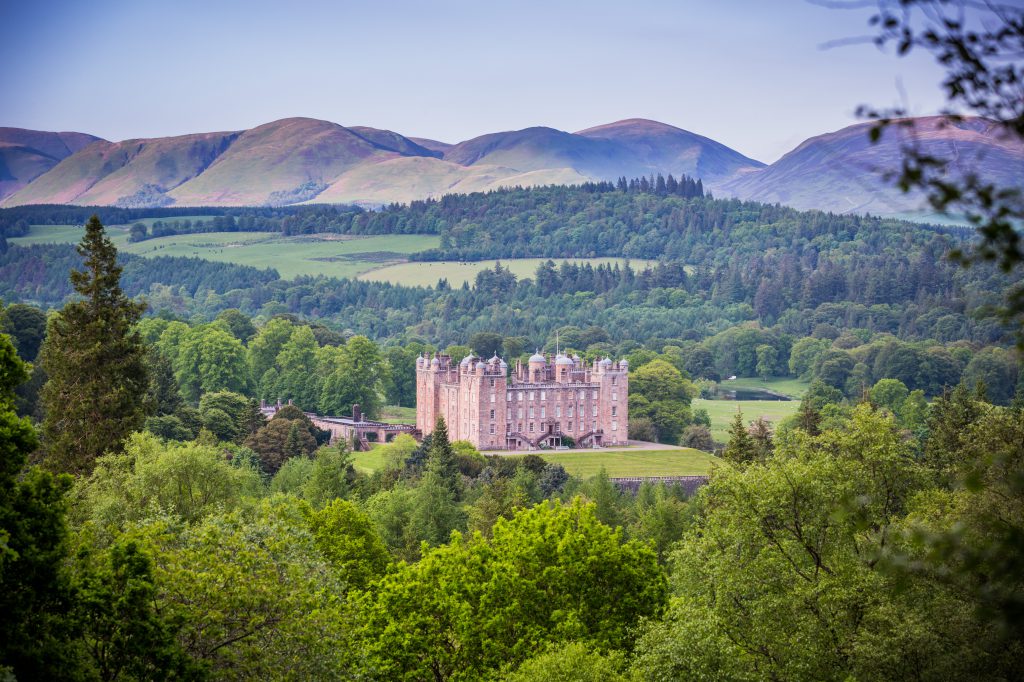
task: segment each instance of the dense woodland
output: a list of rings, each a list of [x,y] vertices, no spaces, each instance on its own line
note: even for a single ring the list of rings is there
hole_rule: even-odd
[[[981,354],[968,345],[920,346],[890,337],[810,336],[792,342],[756,326],[735,328],[691,345],[631,348],[631,408],[643,428],[698,430],[703,419],[688,409],[701,381],[729,353],[765,372],[782,361],[817,377],[796,415],[775,427],[738,415],[710,482],[690,498],[678,488],[644,484],[636,494],[622,494],[603,474],[583,482],[539,457],[484,457],[466,442],[449,442],[443,419],[421,444],[404,435],[381,449],[384,466],[370,474],[355,470],[347,443],[330,444],[295,405],[266,420],[257,409],[257,397],[283,393],[325,410],[324,399],[364,401],[370,411],[408,395],[411,360],[428,346],[377,343],[295,317],[252,318],[237,310],[223,311],[210,323],[150,316],[122,291],[115,250],[94,220],[79,248],[87,266],[71,275],[77,296],[52,316],[24,303],[4,307],[0,340],[0,518],[4,534],[0,564],[0,667],[18,679],[700,680],[1017,679],[1024,663],[1021,610],[1024,516],[1024,420],[1019,399],[995,406],[983,382],[967,386]],[[884,377],[859,393],[828,384],[841,355],[885,374],[916,357],[947,358],[960,373],[932,387]],[[605,329],[561,327],[560,341],[596,354],[615,343]],[[522,353],[527,339],[490,332],[468,338],[474,350]]]

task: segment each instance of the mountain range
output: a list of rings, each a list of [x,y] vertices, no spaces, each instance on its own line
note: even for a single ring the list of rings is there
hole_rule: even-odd
[[[954,173],[973,172],[1004,185],[1019,186],[1024,178],[1024,148],[1019,139],[1007,138],[993,122],[975,117],[950,126],[938,118],[915,118],[912,137],[905,127],[889,128],[876,145],[869,142],[867,123],[810,138],[771,165],[758,162],[716,141],[670,125],[643,119],[628,119],[571,133],[542,126],[489,134],[454,144],[402,135],[391,131],[306,118],[289,118],[242,130],[112,142],[81,133],[0,128],[0,206],[52,203],[138,207],[170,206],[282,205],[300,203],[350,203],[374,205],[519,185],[570,184],[662,173],[698,177],[714,194],[839,212],[891,214],[922,209],[921,198],[900,193],[883,180],[883,172],[898,169],[902,146],[911,141],[927,153],[950,159]]]

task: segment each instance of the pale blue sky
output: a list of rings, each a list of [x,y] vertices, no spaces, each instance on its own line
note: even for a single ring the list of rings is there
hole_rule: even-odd
[[[287,116],[311,116],[349,125],[366,125],[453,142],[489,132],[544,125],[571,131],[630,117],[652,118],[705,135],[769,163],[804,139],[854,122],[857,104],[894,105],[904,97],[915,114],[933,113],[942,106],[939,71],[926,56],[898,59],[866,44],[821,50],[826,41],[868,34],[868,10],[832,10],[801,0],[607,1],[382,0],[377,2],[228,0],[0,0],[0,125],[50,130],[77,130],[116,140],[249,127]]]

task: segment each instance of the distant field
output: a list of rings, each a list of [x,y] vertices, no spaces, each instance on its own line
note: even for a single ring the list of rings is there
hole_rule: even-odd
[[[111,226],[107,232],[119,250],[142,256],[188,256],[261,268],[274,267],[285,280],[301,275],[345,277],[354,277],[369,269],[404,261],[408,254],[439,246],[439,237],[430,235],[388,235],[361,237],[322,234],[306,236],[286,237],[274,232],[220,232],[177,235],[129,243],[127,227]],[[38,226],[32,226],[29,236],[9,239],[9,243],[21,245],[48,243],[74,243],[80,240],[83,232],[80,226]],[[145,219],[150,223],[156,219]]]
[[[584,479],[596,475],[603,466],[610,477],[704,475],[709,473],[712,465],[719,461],[716,457],[695,449],[686,448],[669,450],[583,450],[548,452],[537,453],[549,462],[561,464],[570,474]]]
[[[733,381],[720,381],[720,386],[725,389],[743,388],[748,389],[763,389],[773,391],[794,398],[801,398],[809,386],[809,382],[793,378],[773,378],[766,381],[756,378],[740,378]]]
[[[795,400],[791,401],[759,401],[753,400],[739,401],[695,399],[692,404],[693,409],[703,409],[707,410],[711,419],[711,431],[715,440],[721,442],[728,442],[728,429],[738,409],[742,412],[744,421],[748,423],[760,417],[764,417],[769,422],[777,422],[797,412],[799,408],[800,402]]]
[[[28,236],[11,238],[7,241],[13,245],[27,246],[35,244],[60,243],[76,243],[81,240],[84,233],[83,225],[31,225]],[[127,229],[116,227],[107,227],[107,233],[118,248],[127,242],[128,233]]]
[[[465,282],[473,282],[478,272],[484,269],[492,269],[497,262],[510,269],[518,278],[533,277],[538,266],[549,259],[544,258],[510,259],[488,260],[473,262],[444,261],[436,262],[409,262],[386,266],[366,271],[359,275],[359,279],[374,281],[388,282],[410,286],[434,286],[441,277],[446,278],[452,287],[460,287]],[[588,263],[592,265],[615,263],[623,264],[628,260],[635,269],[642,269],[647,265],[653,265],[655,261],[619,258],[584,258],[580,259],[552,259],[556,264],[566,260],[581,264]]]
[[[289,279],[302,275],[344,277],[354,277],[360,273],[385,263],[403,260],[408,254],[438,246],[440,238],[430,235],[387,235],[364,237],[348,237],[337,235],[319,235],[288,237],[266,232],[229,232],[180,235],[148,240],[124,246],[126,252],[144,256],[189,256],[262,268],[275,267],[283,279]]]

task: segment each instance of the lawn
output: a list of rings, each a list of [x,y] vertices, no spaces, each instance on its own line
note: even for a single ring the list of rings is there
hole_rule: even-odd
[[[752,400],[742,401],[716,400],[695,399],[692,404],[693,409],[706,409],[711,419],[711,432],[714,439],[720,442],[728,442],[728,430],[738,408],[742,413],[744,421],[748,423],[755,420],[759,417],[763,417],[770,422],[777,422],[797,412],[799,408],[800,401],[789,401]]]
[[[571,475],[586,479],[595,475],[604,467],[610,477],[682,476],[687,475],[707,475],[712,465],[719,460],[710,454],[688,448],[676,448],[669,450],[593,450],[585,449],[566,451],[539,451],[535,453],[549,462],[561,464]],[[381,448],[373,447],[370,451],[353,452],[353,466],[365,473],[370,473],[384,466],[384,458]]]
[[[470,262],[445,261],[433,262],[411,262],[389,265],[366,271],[359,275],[359,279],[388,282],[410,286],[434,286],[441,277],[446,278],[452,287],[461,287],[464,282],[473,283],[477,273],[484,269],[492,269],[497,262],[508,268],[520,279],[534,277],[538,266],[549,259],[543,258],[523,258],[521,259],[505,259]],[[585,258],[568,260],[579,264],[588,263],[592,265],[630,262],[633,268],[637,270],[643,269],[646,265],[653,265],[655,261],[619,258]],[[558,265],[567,259],[550,259]]]
[[[380,421],[399,424],[416,424],[416,407],[393,406],[384,406],[381,410]]]
[[[384,458],[383,451],[377,447],[373,447],[367,451],[357,451],[352,453],[354,467],[363,473],[370,474],[384,466]]]
[[[809,386],[809,382],[795,378],[772,378],[765,381],[755,377],[745,377],[730,381],[721,381],[720,386],[724,389],[763,389],[768,390],[797,399],[801,398]]]
[[[575,450],[537,453],[549,462],[561,464],[571,475],[585,479],[596,475],[603,466],[610,477],[679,476],[688,475],[707,475],[713,464],[719,461],[716,457],[704,452],[690,448],[668,450]]]

